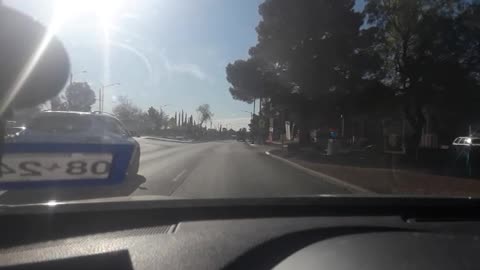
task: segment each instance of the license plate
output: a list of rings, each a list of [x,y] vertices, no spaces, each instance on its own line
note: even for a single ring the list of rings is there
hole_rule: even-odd
[[[109,175],[113,157],[112,153],[5,153],[2,159],[1,168],[0,183],[5,182],[26,182],[39,181],[62,180],[107,179]]]

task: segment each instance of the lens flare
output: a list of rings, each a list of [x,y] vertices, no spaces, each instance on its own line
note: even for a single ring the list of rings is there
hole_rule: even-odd
[[[125,5],[125,1],[119,0],[58,0],[54,2],[53,15],[46,32],[40,43],[21,72],[15,80],[11,88],[7,90],[5,97],[0,103],[0,114],[6,111],[18,93],[22,88],[50,43],[55,36],[66,22],[80,16],[84,17],[92,14],[96,19],[99,28],[103,34],[103,72],[104,82],[110,81],[110,50],[109,45],[111,42],[110,31],[121,9]]]
[[[19,75],[15,80],[11,88],[8,89],[4,98],[0,103],[0,115],[4,113],[10,105],[15,98],[18,93],[22,88],[34,69],[40,59],[50,43],[53,38],[58,31],[61,25],[61,23],[58,17],[54,16],[48,27],[46,32],[39,45],[29,59],[25,66],[22,70]]]

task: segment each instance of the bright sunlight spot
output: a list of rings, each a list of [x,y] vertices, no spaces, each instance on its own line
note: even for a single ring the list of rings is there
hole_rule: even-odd
[[[57,0],[54,7],[55,11],[55,15],[60,17],[64,20],[72,19],[80,16],[84,17],[90,15],[94,15],[100,27],[105,28],[111,26],[119,12],[125,5],[125,1],[119,0]]]
[[[103,81],[107,83],[110,79],[110,55],[111,31],[122,11],[126,9],[126,0],[56,0],[54,7],[54,15],[56,23],[64,24],[70,20],[73,20],[77,18],[85,18],[91,17],[96,22],[98,31],[103,34]]]
[[[54,200],[51,200],[47,202],[46,205],[49,206],[56,206],[57,204],[58,203]]]

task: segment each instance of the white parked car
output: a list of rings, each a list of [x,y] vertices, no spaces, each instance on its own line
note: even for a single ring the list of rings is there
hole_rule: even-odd
[[[480,146],[480,138],[478,137],[459,137],[455,139],[452,144],[454,146]]]

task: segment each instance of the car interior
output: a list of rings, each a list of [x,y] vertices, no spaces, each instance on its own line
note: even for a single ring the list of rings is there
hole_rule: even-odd
[[[390,198],[322,197],[317,198],[249,199],[229,200],[227,205],[222,199],[196,200],[145,200],[122,202],[99,202],[21,206],[1,208],[0,227],[1,234],[0,269],[355,269],[474,269],[479,262],[477,254],[480,249],[478,222],[478,200],[421,198]]]

